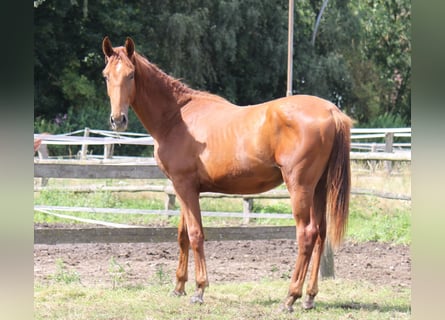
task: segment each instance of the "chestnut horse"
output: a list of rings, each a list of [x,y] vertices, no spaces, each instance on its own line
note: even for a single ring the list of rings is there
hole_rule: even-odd
[[[315,96],[299,95],[282,98],[253,106],[239,107],[216,95],[192,89],[162,71],[144,57],[136,52],[133,39],[127,38],[124,46],[113,48],[109,38],[105,36],[102,45],[106,66],[103,72],[111,105],[110,125],[116,131],[126,130],[128,123],[128,109],[130,105],[155,142],[155,157],[160,168],[172,182],[181,208],[180,220],[178,229],[179,259],[176,275],[175,295],[185,295],[185,284],[188,279],[188,265],[189,249],[194,250],[196,291],[190,301],[202,303],[204,290],[209,285],[204,252],[204,237],[199,200],[200,192],[216,192],[234,194],[247,194],[264,192],[279,185],[284,181],[290,194],[292,210],[296,223],[298,254],[287,297],[284,302],[285,309],[291,311],[295,300],[302,296],[303,286],[311,258],[313,265],[306,292],[307,298],[302,307],[309,309],[314,306],[314,298],[318,292],[318,273],[328,225],[329,236],[334,247],[341,242],[347,221],[350,189],[350,165],[349,160],[351,119],[341,112],[334,104]]]

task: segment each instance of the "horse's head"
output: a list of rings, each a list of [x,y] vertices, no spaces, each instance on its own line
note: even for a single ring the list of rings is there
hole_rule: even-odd
[[[127,38],[124,47],[119,47],[113,48],[111,42],[108,37],[105,37],[102,43],[102,49],[105,56],[106,66],[103,71],[103,75],[106,81],[108,95],[110,99],[111,107],[110,123],[113,130],[118,131],[122,131],[126,130],[128,123],[128,109],[135,96],[135,68],[133,62],[132,63],[134,52],[134,43],[131,38]]]

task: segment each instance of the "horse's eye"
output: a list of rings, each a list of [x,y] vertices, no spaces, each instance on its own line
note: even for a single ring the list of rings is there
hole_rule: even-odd
[[[130,73],[128,77],[130,80],[134,79],[134,72]]]

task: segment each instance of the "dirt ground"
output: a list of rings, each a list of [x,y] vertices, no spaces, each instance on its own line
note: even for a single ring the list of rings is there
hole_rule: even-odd
[[[49,282],[60,270],[61,260],[67,272],[79,274],[82,284],[111,286],[116,276],[116,266],[119,266],[120,281],[133,285],[143,285],[155,281],[174,281],[178,255],[178,245],[174,242],[169,243],[93,244],[34,245],[34,274],[36,282]],[[297,251],[295,240],[259,240],[257,241],[209,241],[205,243],[205,249],[210,283],[241,281],[257,281],[263,279],[288,279],[293,269]],[[402,245],[385,244],[372,242],[364,243],[345,242],[334,255],[336,279],[365,280],[377,285],[389,285],[396,289],[411,287],[411,261],[409,247]],[[193,283],[194,277],[193,256],[191,252],[189,271],[189,285]]]

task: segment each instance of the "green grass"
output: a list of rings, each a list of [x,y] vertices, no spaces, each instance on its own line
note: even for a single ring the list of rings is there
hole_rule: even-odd
[[[54,282],[59,283],[67,284],[76,283],[80,283],[80,277],[78,273],[76,271],[70,270],[69,271],[67,267],[61,259],[57,259],[55,263],[56,263],[56,272],[50,277]]]
[[[294,306],[296,310],[291,315],[280,310],[288,285],[286,281],[263,281],[255,282],[227,283],[213,284],[206,292],[204,305],[191,305],[188,297],[177,298],[169,295],[172,288],[170,284],[140,286],[136,287],[118,287],[114,289],[95,287],[85,287],[78,283],[45,285],[36,283],[34,297],[35,305],[35,319],[91,319],[194,319],[330,319],[410,319],[410,291],[406,289],[394,289],[390,287],[377,286],[361,281],[325,280],[320,283],[320,292],[316,300],[316,308],[309,311],[302,310],[298,300]]]
[[[52,189],[40,192],[34,199],[34,204],[39,205],[68,206],[79,207],[106,208],[146,209],[160,210],[164,208],[164,204],[162,200],[154,198],[134,197],[126,197],[115,193],[104,191],[84,193],[69,192]],[[63,213],[82,218],[86,218],[110,222],[140,225],[151,225],[156,224],[161,226],[169,223],[166,217],[155,215],[122,215],[107,213],[93,213],[65,212]],[[63,219],[40,212],[36,211],[34,215],[34,223],[55,223],[78,224],[78,222],[68,219]]]
[[[350,212],[347,233],[347,237],[358,242],[370,241],[389,242],[400,244],[411,244],[411,212],[410,203],[402,202],[398,202],[396,207],[388,201],[382,201],[372,197],[353,197],[350,207]]]

